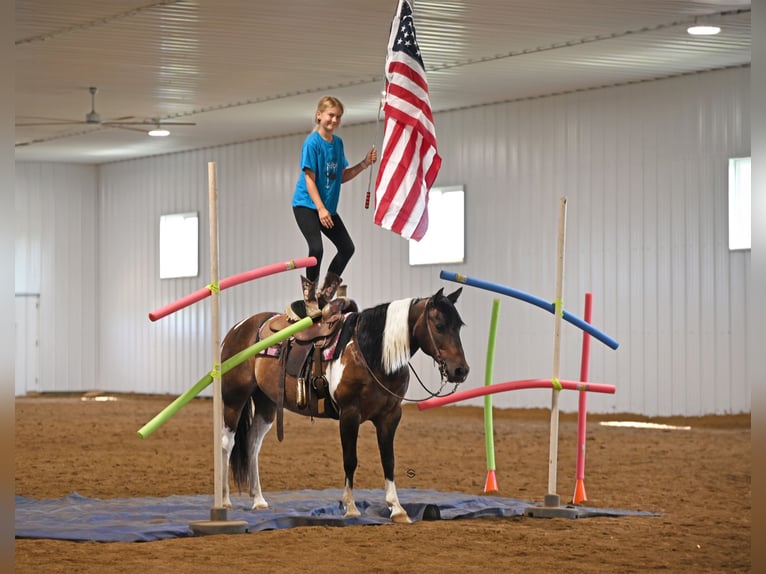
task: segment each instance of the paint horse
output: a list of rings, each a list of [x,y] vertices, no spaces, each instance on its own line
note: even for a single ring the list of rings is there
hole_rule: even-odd
[[[298,378],[287,373],[278,357],[260,354],[248,359],[222,376],[221,387],[224,410],[222,483],[224,507],[231,508],[228,473],[230,467],[234,481],[240,489],[248,483],[254,510],[269,507],[262,493],[259,474],[258,457],[265,436],[277,418],[280,441],[281,407],[306,416],[338,419],[342,449],[345,483],[342,498],[346,517],[360,516],[352,493],[357,462],[357,441],[360,424],[369,420],[375,426],[385,482],[385,499],[394,522],[411,522],[397,495],[394,479],[394,438],[402,413],[401,403],[408,388],[410,357],[420,350],[432,357],[438,366],[443,381],[458,383],[464,382],[469,372],[459,333],[464,323],[454,305],[461,292],[462,288],[446,296],[441,289],[431,297],[403,299],[361,311],[345,314],[335,358],[323,363],[323,377],[331,403],[324,409],[317,392],[302,399]],[[256,343],[267,322],[278,316],[274,313],[259,313],[235,325],[227,334],[222,344],[222,361]]]

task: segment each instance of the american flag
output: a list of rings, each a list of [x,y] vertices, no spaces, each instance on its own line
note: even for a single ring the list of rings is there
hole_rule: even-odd
[[[435,133],[424,66],[416,38],[411,6],[408,0],[399,0],[398,9],[391,28],[386,65],[386,91],[384,104],[385,120],[385,131],[379,171],[377,177],[375,191],[376,206],[374,217],[375,224],[399,234],[404,238],[420,240],[428,229],[428,194],[441,166],[441,159],[437,152]]]

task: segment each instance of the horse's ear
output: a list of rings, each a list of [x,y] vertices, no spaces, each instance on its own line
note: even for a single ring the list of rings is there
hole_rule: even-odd
[[[447,296],[447,297],[453,304],[453,306],[456,302],[462,291],[462,286],[455,291]]]
[[[443,296],[443,287],[442,287],[433,295],[432,299],[436,300]]]

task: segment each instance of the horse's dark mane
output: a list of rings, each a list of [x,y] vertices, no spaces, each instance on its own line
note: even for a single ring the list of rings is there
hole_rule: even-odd
[[[354,328],[358,322],[357,337],[357,342],[362,353],[370,369],[375,370],[382,370],[382,357],[383,339],[386,321],[387,311],[390,303],[383,303],[371,308],[366,309],[357,314],[353,319],[355,323]]]

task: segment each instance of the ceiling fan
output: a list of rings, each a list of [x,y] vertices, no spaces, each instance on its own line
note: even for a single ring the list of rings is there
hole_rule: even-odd
[[[36,117],[37,118],[30,117],[28,118],[41,121],[17,122],[14,126],[19,127],[60,126],[75,125],[94,125],[124,129],[147,133],[147,128],[131,127],[134,126],[149,126],[150,128],[159,129],[163,126],[193,126],[197,124],[190,122],[169,122],[163,121],[158,118],[154,118],[138,121],[129,121],[134,120],[134,116],[126,116],[102,122],[100,114],[95,109],[95,98],[98,88],[91,85],[88,89],[91,95],[91,111],[86,114],[84,120],[71,120],[54,118]]]

